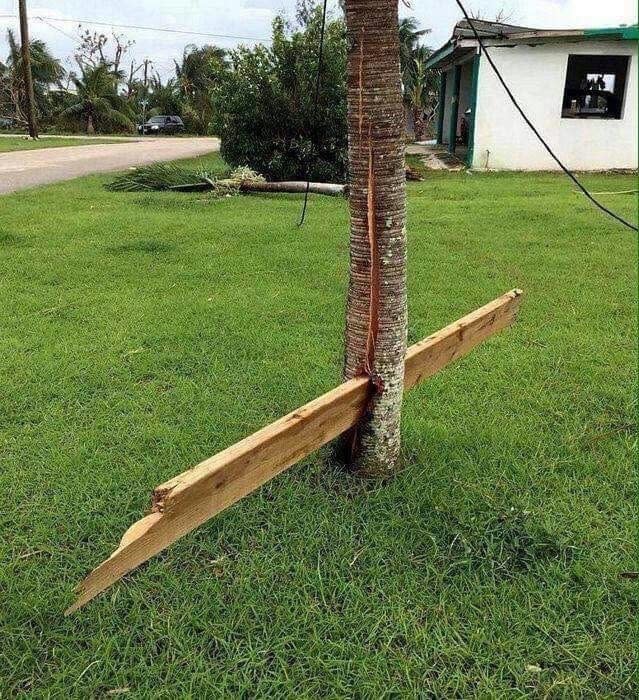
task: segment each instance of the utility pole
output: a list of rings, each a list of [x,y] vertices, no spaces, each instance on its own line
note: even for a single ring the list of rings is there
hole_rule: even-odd
[[[149,59],[145,59],[144,62],[144,78],[143,83],[145,88],[149,87],[148,86],[148,73]]]
[[[26,4],[26,0],[19,0],[19,11],[23,73],[27,103],[26,108],[30,138],[37,139],[38,135],[36,119],[35,104],[30,58],[30,47]]]

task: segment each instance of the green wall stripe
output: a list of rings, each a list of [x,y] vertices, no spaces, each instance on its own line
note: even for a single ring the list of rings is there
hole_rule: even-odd
[[[449,142],[448,151],[455,154],[456,146],[457,127],[459,104],[459,97],[461,77],[461,65],[454,65],[453,89],[451,99],[451,110],[449,130]]]
[[[437,143],[441,145],[443,142],[444,120],[446,92],[446,74],[443,70],[440,74],[439,96],[438,111],[437,134]]]
[[[469,139],[466,163],[468,167],[472,167],[474,155],[474,145],[477,107],[478,101],[478,82],[481,54],[476,54],[473,59],[471,84],[470,107],[471,111],[469,129]]]

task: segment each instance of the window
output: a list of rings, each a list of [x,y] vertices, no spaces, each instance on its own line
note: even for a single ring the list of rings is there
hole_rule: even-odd
[[[593,55],[569,55],[562,109],[562,118],[582,118],[621,119],[624,99],[629,60],[629,56]]]

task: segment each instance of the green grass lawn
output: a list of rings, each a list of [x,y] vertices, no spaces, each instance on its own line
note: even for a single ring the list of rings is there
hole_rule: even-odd
[[[117,688],[133,697],[631,697],[636,583],[621,574],[636,569],[633,453],[635,442],[637,236],[599,214],[561,175],[439,174],[409,186],[409,249],[410,339],[411,343],[518,285],[526,294],[519,323],[409,394],[405,403],[403,471],[388,485],[362,482],[333,466],[328,449],[316,454],[191,534],[69,619],[61,617],[75,583],[113,550],[125,529],[145,512],[153,487],[334,386],[340,377],[348,250],[346,201],[312,196],[306,226],[297,228],[301,199],[296,196],[245,196],[214,201],[201,194],[108,194],[102,175],[3,197],[0,212],[0,464],[0,636],[0,696],[101,697]],[[583,180],[596,191],[634,189],[635,177],[591,175]],[[621,195],[604,199],[627,217],[636,217],[635,198]]]
[[[101,144],[112,143],[118,143],[118,140],[110,139],[93,138],[89,139],[65,138],[52,138],[42,137],[35,141],[19,136],[14,136],[4,137],[0,137],[0,153],[5,152],[40,149],[45,148],[52,148],[68,146],[77,146]]]

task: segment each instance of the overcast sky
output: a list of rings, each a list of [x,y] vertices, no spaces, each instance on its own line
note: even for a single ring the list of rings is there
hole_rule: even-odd
[[[92,25],[91,21],[157,27],[265,39],[269,39],[271,19],[279,12],[293,13],[296,0],[99,0],[27,0],[32,37],[45,40],[57,57],[70,57],[77,42],[72,38],[77,34],[77,20],[84,20],[83,26],[108,32],[109,28]],[[468,9],[481,10],[486,18],[493,18],[500,7],[511,13],[511,22],[534,27],[569,28],[615,26],[622,23],[632,24],[637,21],[637,0],[503,0],[466,0]],[[172,59],[179,56],[185,43],[211,43],[230,48],[241,42],[237,39],[211,38],[133,29],[115,28],[136,42],[130,57],[139,60],[149,56],[162,76],[171,75]],[[412,14],[417,17],[423,28],[430,28],[433,32],[426,40],[434,49],[445,42],[460,15],[454,0],[412,0],[410,9],[402,8],[402,15]],[[0,26],[18,28],[17,20],[2,15],[17,15],[17,0],[0,0]],[[4,57],[8,52],[3,29],[0,41],[0,54]],[[36,17],[54,18],[43,22]],[[76,22],[61,22],[62,18]],[[334,9],[336,1],[331,0]]]

